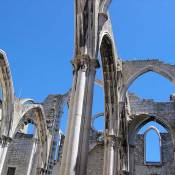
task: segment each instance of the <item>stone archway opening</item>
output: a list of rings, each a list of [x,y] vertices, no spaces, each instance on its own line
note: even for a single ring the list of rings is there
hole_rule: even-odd
[[[103,74],[104,95],[105,107],[105,129],[112,129],[113,126],[110,126],[110,121],[113,114],[109,112],[111,112],[109,108],[109,106],[116,108],[115,104],[114,104],[118,99],[117,84],[117,71],[116,67],[117,65],[117,61],[115,57],[114,48],[113,43],[110,37],[110,35],[106,34],[105,34],[102,39],[100,49],[101,58]],[[109,104],[111,105],[106,105]]]
[[[172,141],[171,138],[172,137],[169,130],[164,126],[158,122],[154,121],[150,121],[141,126],[141,127],[137,133],[136,138],[136,139],[139,137],[144,137],[144,141],[143,139],[144,145],[144,161],[145,165],[149,165],[160,164],[162,163],[162,154],[163,150],[161,149],[165,149],[164,144],[165,144],[164,139],[164,137],[170,137],[169,139]],[[163,144],[163,148],[162,146]],[[164,157],[163,158],[164,160]]]
[[[120,96],[121,101],[125,101],[126,95],[126,93],[132,84],[136,81],[141,77],[144,76],[150,72],[155,74],[155,73],[165,78],[174,84],[175,82],[175,66],[167,64],[164,63],[158,60],[139,60],[137,61],[127,61],[123,62],[123,66],[122,75],[123,76],[122,80],[121,97]],[[155,82],[148,81],[147,84],[151,85]],[[160,90],[160,87],[159,88]]]
[[[136,95],[142,99],[148,99],[161,102],[167,102],[170,100],[170,96],[175,92],[175,86],[166,78],[165,78],[159,74],[152,71],[150,71],[143,74],[136,78],[128,88],[128,92],[134,93]]]
[[[129,141],[130,147],[129,145],[130,159],[130,171],[135,175],[140,175],[141,172],[147,172],[149,171],[151,175],[158,172],[162,175],[166,172],[168,172],[167,168],[171,165],[174,172],[173,166],[174,162],[174,152],[173,139],[172,141],[173,135],[172,131],[163,120],[156,117],[145,116],[141,116],[143,117],[140,117],[140,122],[136,121],[137,119],[130,125],[134,124],[136,126],[132,130],[133,133],[129,136]]]
[[[47,155],[47,135],[46,124],[44,118],[45,118],[41,107],[37,106],[33,107],[32,107],[25,111],[19,122],[16,127],[15,131],[13,134],[13,139],[8,148],[7,154],[3,170],[3,174],[7,174],[12,165],[16,168],[15,172],[16,174],[20,174],[21,173],[25,175],[38,174],[44,173],[45,169],[46,169]],[[16,160],[16,157],[18,157],[18,160]]]
[[[160,131],[153,127],[150,127],[144,134],[144,155],[145,163],[147,164],[151,164],[155,163],[160,164],[161,162],[161,137],[159,132]]]

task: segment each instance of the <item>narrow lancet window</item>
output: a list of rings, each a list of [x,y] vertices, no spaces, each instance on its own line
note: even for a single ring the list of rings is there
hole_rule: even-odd
[[[160,135],[157,129],[152,127],[148,129],[145,133],[145,163],[161,163],[161,142]]]

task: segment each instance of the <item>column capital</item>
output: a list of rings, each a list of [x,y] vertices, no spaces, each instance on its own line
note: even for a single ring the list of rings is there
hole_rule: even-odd
[[[108,135],[108,133],[105,137],[105,142],[111,145],[112,147],[116,148],[120,148],[121,146],[121,144],[122,138],[114,135]]]
[[[71,62],[73,66],[75,71],[79,71],[77,70],[81,69],[85,71],[88,69],[92,70],[93,69],[99,68],[100,66],[98,59],[88,57],[90,56],[88,55],[80,55],[78,56],[75,57],[77,58],[73,58],[75,59],[71,61]]]
[[[12,140],[13,139],[7,136],[2,135],[0,138],[0,145],[3,147],[5,147],[9,145]]]

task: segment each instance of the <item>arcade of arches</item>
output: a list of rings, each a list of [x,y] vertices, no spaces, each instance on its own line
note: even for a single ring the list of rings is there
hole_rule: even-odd
[[[64,94],[49,95],[43,102],[37,103],[30,99],[15,98],[14,93],[13,82],[6,54],[4,51],[0,50],[0,84],[1,88],[0,101],[0,175],[175,175],[175,95],[171,94],[170,100],[166,102],[159,102],[149,99],[145,100],[133,93],[129,93],[128,90],[131,85],[137,78],[146,73],[152,71],[175,83],[175,65],[170,65],[156,59],[135,60],[131,61],[124,61],[117,55],[108,8],[112,0],[75,0],[75,54],[72,62],[73,68],[73,83],[70,91]],[[104,109],[100,109],[97,113],[92,114],[93,109],[94,83],[101,88],[105,98],[99,101],[104,104]],[[68,115],[67,131],[63,133],[61,124],[65,115]],[[96,72],[97,68],[101,69],[103,76],[103,80],[96,79]],[[98,127],[98,120],[103,123],[103,127]],[[150,154],[156,155],[151,159]],[[68,108],[68,112],[65,112],[65,108]]]

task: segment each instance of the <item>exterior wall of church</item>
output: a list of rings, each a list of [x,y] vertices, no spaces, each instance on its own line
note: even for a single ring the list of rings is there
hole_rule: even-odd
[[[103,174],[103,170],[104,154],[104,145],[98,145],[94,147],[89,153],[88,158],[87,171],[87,175],[101,175]]]
[[[3,175],[7,175],[8,169],[11,168],[15,168],[15,175],[27,175],[30,164],[31,162],[32,164],[32,169],[33,171],[36,164],[36,162],[34,162],[34,158],[30,163],[30,161],[32,154],[34,144],[36,144],[36,139],[33,138],[33,135],[23,134],[19,133],[15,138],[9,147],[7,154],[5,163],[3,173]],[[33,175],[32,173],[31,171],[31,175]]]
[[[144,135],[142,134],[138,134],[136,138],[135,144],[134,155],[134,165],[135,163],[134,171],[134,175],[157,175],[171,175],[175,174],[175,166],[173,150],[173,146],[170,135],[167,133],[161,133],[161,144],[162,142],[161,151],[162,162],[159,164],[152,163],[146,164],[145,161],[145,153],[144,148],[145,144]]]

